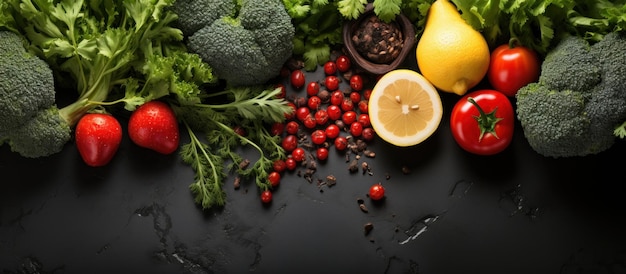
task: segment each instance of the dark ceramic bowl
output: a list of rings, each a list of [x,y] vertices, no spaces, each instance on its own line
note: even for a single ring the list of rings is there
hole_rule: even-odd
[[[363,21],[368,19],[370,15],[374,14],[373,6],[370,2],[361,16],[355,20],[351,20],[346,22],[343,27],[343,38],[345,49],[347,54],[356,65],[362,69],[372,74],[377,75],[384,74],[399,67],[404,61],[409,54],[416,42],[414,26],[410,20],[403,14],[398,15],[395,21],[402,33],[404,41],[400,54],[390,63],[376,63],[364,56],[357,50],[352,39],[353,35]]]

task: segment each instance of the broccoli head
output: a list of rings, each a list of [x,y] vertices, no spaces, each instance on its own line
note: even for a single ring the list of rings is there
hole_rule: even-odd
[[[580,156],[600,153],[610,148],[615,142],[615,128],[626,119],[626,46],[626,37],[615,32],[607,35],[599,42],[592,44],[580,37],[570,36],[563,38],[546,56],[541,68],[541,75],[537,83],[532,83],[520,89],[516,96],[517,114],[526,138],[533,149],[540,154],[553,158]]]
[[[173,9],[179,16],[178,23],[188,39],[186,43],[190,51],[199,55],[212,68],[215,75],[233,86],[263,84],[278,75],[282,66],[292,55],[293,47],[294,27],[282,1],[278,0],[205,0],[199,1],[183,0],[175,2]]]
[[[53,105],[55,101],[55,96],[53,72],[45,61],[34,55],[26,51],[23,38],[15,33],[7,31],[0,31],[0,41],[4,41],[0,44],[0,132],[8,132],[22,125],[24,122],[37,115],[39,110]]]
[[[53,73],[47,63],[38,57],[26,51],[23,38],[17,34],[7,31],[0,31],[0,55],[0,144],[9,144],[11,150],[20,154],[25,157],[33,158],[47,156],[61,151],[64,145],[71,140],[71,130],[67,120],[63,118],[55,104],[55,85]]]

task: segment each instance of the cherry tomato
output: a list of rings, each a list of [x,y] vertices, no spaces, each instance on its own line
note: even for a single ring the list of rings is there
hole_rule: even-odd
[[[335,138],[334,144],[336,149],[340,151],[342,151],[346,149],[348,144],[347,138],[346,138],[343,136],[337,136],[339,137]]]
[[[358,102],[357,106],[360,112],[360,113],[364,114],[368,113],[368,101],[364,100],[362,100]]]
[[[128,135],[133,142],[139,146],[153,150],[162,154],[170,154],[178,149],[180,136],[178,124],[174,110],[167,104],[161,101],[152,100],[140,106],[132,113],[128,122]]]
[[[342,121],[347,125],[349,125],[356,121],[358,117],[356,112],[351,110],[343,113],[342,117]]]
[[[287,166],[285,161],[281,159],[278,159],[273,162],[273,170],[280,173],[286,171],[284,170],[288,167]]]
[[[340,107],[336,105],[329,105],[326,109],[326,111],[330,119],[334,121],[335,120],[337,120],[341,118],[343,112],[342,111]]]
[[[316,81],[312,82],[310,82],[307,86],[306,92],[307,90],[307,95],[312,96],[313,96],[317,95],[320,90],[320,84]]]
[[[290,80],[292,85],[295,89],[299,89],[303,87],[305,84],[305,76],[303,71],[299,69],[295,70],[291,73],[291,75]]]
[[[363,99],[368,100],[369,100],[370,97],[372,92],[372,89],[365,89],[363,92],[362,97],[363,95]]]
[[[307,107],[302,106],[304,107],[299,107],[296,111],[296,118],[301,121],[304,121],[305,118],[310,115],[310,109]]]
[[[337,76],[334,75],[330,75],[325,77],[325,84],[326,88],[330,91],[334,91],[338,90],[339,86],[340,80]]]
[[[286,130],[287,134],[294,135],[298,133],[299,129],[299,123],[298,123],[295,121],[290,121],[286,124],[285,128],[285,132]]]
[[[268,180],[270,183],[272,187],[277,187],[280,183],[281,177],[280,173],[276,171],[273,171],[268,174]]]
[[[316,111],[314,115],[316,121],[318,125],[325,125],[330,119],[328,114],[326,110],[324,109],[320,109]]]
[[[493,88],[501,92],[510,97],[513,97],[521,87],[538,80],[540,72],[540,62],[535,52],[528,48],[517,44],[517,39],[512,39],[510,43],[499,46],[492,52],[487,76],[489,81]]]
[[[353,101],[349,98],[344,98],[340,106],[343,111],[350,111],[354,110],[354,105]]]
[[[361,136],[361,135],[363,131],[363,125],[361,122],[355,121],[350,124],[350,128],[349,130],[351,135],[356,137]]]
[[[298,142],[298,140],[296,136],[294,135],[286,135],[282,140],[281,145],[284,150],[288,152],[292,152],[293,150],[297,148]]]
[[[316,130],[314,130],[311,135],[311,140],[313,144],[319,145],[323,144],[326,140],[326,132],[325,134],[324,130],[318,129]]]
[[[373,140],[375,136],[375,132],[374,132],[373,128],[369,127],[365,127],[367,128],[364,128],[362,133],[361,136],[365,141],[369,141]]]
[[[329,152],[327,148],[325,147],[318,147],[316,151],[316,156],[318,160],[322,160],[323,161],[327,159],[329,154]]]
[[[283,134],[285,128],[285,124],[281,122],[275,122],[271,124],[270,133],[275,136],[282,135],[282,132]]]
[[[326,137],[330,139],[334,139],[338,137],[340,133],[340,127],[335,124],[331,124],[327,126],[325,130]]]
[[[263,190],[261,194],[261,201],[266,204],[270,203],[272,200],[272,192],[269,190]]]
[[[335,62],[338,70],[341,72],[346,72],[350,69],[351,65],[351,62],[349,58],[345,55],[341,55],[339,56],[338,56]]]
[[[383,184],[378,183],[371,186],[369,190],[369,197],[373,200],[381,200],[385,195],[385,188],[381,185]]]
[[[312,129],[316,127],[317,125],[317,121],[314,115],[310,114],[302,121],[305,127],[309,129]]]
[[[344,100],[344,95],[342,91],[336,90],[331,93],[330,102],[331,105],[334,105],[339,106]]]
[[[312,97],[311,95],[307,101],[307,106],[308,106],[310,110],[317,110],[321,104],[322,103],[320,97],[313,95]]]
[[[335,74],[337,70],[337,66],[335,62],[331,61],[327,61],[324,65],[324,71],[326,75],[333,75]]]
[[[350,77],[350,81],[349,81],[351,89],[358,92],[362,90],[363,88],[363,80],[361,76],[357,74],[355,74]]]
[[[364,113],[362,113],[358,115],[357,121],[361,122],[362,123],[364,127],[370,127],[371,125],[370,119],[368,114]]]
[[[486,89],[474,91],[463,96],[454,106],[451,113],[450,125],[453,137],[458,144],[465,150],[472,153],[480,155],[491,155],[499,153],[509,146],[513,138],[515,117],[513,108],[509,98],[499,91]]]
[[[286,87],[281,83],[279,83],[275,85],[276,88],[280,88],[281,89],[280,93],[277,94],[276,97],[277,98],[281,99],[286,97]]]
[[[292,109],[289,111],[284,113],[286,114],[284,115],[286,120],[289,120],[293,119],[297,108],[295,104],[292,102],[287,102],[287,105]]]
[[[361,94],[359,92],[353,91],[349,94],[350,101],[351,100],[354,104],[358,104],[361,100]]]
[[[291,154],[293,158],[296,162],[301,162],[305,159],[306,155],[306,151],[301,147],[297,147],[297,148],[293,150]]]
[[[286,168],[289,170],[295,170],[296,166],[297,168],[297,162],[292,158],[294,157],[288,157],[285,161]]]

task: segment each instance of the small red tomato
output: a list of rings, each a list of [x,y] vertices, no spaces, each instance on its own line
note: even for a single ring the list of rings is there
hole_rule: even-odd
[[[269,190],[263,190],[261,194],[261,201],[266,204],[270,203],[271,202],[273,197],[272,196],[272,192]]]
[[[367,113],[363,113],[358,115],[357,121],[363,124],[363,127],[370,127],[371,125],[370,119],[368,114]]]
[[[337,136],[339,137],[335,138],[334,144],[336,149],[340,151],[342,151],[346,149],[348,145],[348,143],[347,138],[346,138],[342,136]]]
[[[331,93],[330,100],[330,104],[333,105],[340,106],[341,104],[344,100],[344,95],[342,91],[336,90]]]
[[[350,128],[349,130],[351,135],[357,137],[361,136],[361,135],[363,131],[363,124],[357,121],[354,122],[350,124]]]
[[[277,98],[281,99],[286,97],[286,90],[285,86],[281,83],[279,83],[275,85],[276,88],[280,88],[282,90],[276,95],[276,99]]]
[[[381,185],[383,184],[378,183],[371,186],[369,190],[369,197],[373,200],[378,201],[376,200],[380,200],[385,197],[385,188]]]
[[[366,89],[364,90],[362,95],[364,100],[369,100],[370,96],[371,96],[372,90],[370,89]]]
[[[329,105],[326,109],[326,111],[331,121],[332,120],[337,120],[341,118],[343,112],[342,111],[340,107],[336,105]]]
[[[112,115],[106,114],[91,113],[83,115],[77,124],[75,130],[75,142],[77,149],[83,160],[88,165],[94,167],[104,166],[110,162],[118,150],[122,137],[122,129],[120,123]]]
[[[311,140],[313,144],[319,145],[323,144],[326,140],[326,132],[325,134],[324,130],[318,129],[316,130],[314,130],[311,135]]]
[[[314,116],[317,123],[317,124],[322,126],[328,123],[329,119],[330,119],[326,109],[320,109],[315,112]]]
[[[288,157],[285,161],[286,168],[291,171],[296,169],[295,168],[297,167],[297,162],[292,158],[294,157]]]
[[[363,129],[361,136],[365,141],[369,141],[373,140],[375,136],[375,132],[374,132],[373,128],[369,127],[367,127]]]
[[[285,128],[285,124],[281,122],[273,122],[270,129],[270,133],[275,136],[283,135],[281,134],[283,133]]]
[[[340,80],[337,76],[333,75],[330,75],[325,77],[325,83],[324,81],[326,88],[330,91],[334,91],[338,90],[339,86]]]
[[[517,39],[512,39],[510,43],[497,47],[491,54],[490,63],[487,75],[489,82],[493,88],[501,92],[510,97],[513,97],[521,87],[538,80],[540,72],[540,62],[535,52],[528,48],[517,44]]]
[[[354,104],[358,104],[361,100],[361,94],[359,92],[353,91],[349,94],[350,101],[351,100]]]
[[[316,149],[316,155],[317,159],[323,161],[327,159],[329,154],[329,152],[327,148],[323,147],[320,147]]]
[[[360,112],[360,113],[364,114],[368,113],[369,106],[368,105],[368,101],[364,100],[362,100],[358,102],[357,106]]]
[[[327,75],[333,75],[336,73],[337,69],[336,63],[332,61],[328,61],[324,64],[323,69],[324,67],[324,73]]]
[[[290,121],[286,124],[285,128],[285,132],[286,130],[287,134],[294,135],[298,133],[299,129],[299,124],[295,121]]]
[[[354,111],[350,110],[343,113],[342,118],[342,120],[346,125],[350,125],[351,124],[357,120],[357,113]]]
[[[312,82],[310,82],[307,86],[306,91],[308,96],[314,96],[318,94],[320,90],[320,84],[316,81]]]
[[[234,132],[240,136],[245,136],[243,137],[247,136],[247,132],[246,131],[243,127],[239,126],[234,126],[233,129]]]
[[[303,87],[305,84],[305,76],[303,71],[299,69],[295,69],[297,70],[292,71],[290,79],[290,81],[292,85],[295,89],[299,89]]]
[[[290,152],[297,148],[298,142],[297,137],[294,135],[290,135],[292,134],[285,136],[282,140],[281,145],[284,150],[288,152]]]
[[[293,158],[296,162],[301,162],[305,159],[306,155],[306,151],[301,147],[297,147],[297,148],[293,150],[291,154]]]
[[[344,98],[340,106],[343,111],[350,111],[354,110],[354,104],[352,100],[348,98]]]
[[[301,121],[304,121],[305,118],[310,115],[310,109],[307,107],[303,107],[305,106],[297,108],[296,113],[296,118]]]
[[[308,106],[310,110],[317,110],[322,103],[321,100],[321,98],[315,95],[311,96],[310,96],[307,101],[307,106]]]
[[[302,122],[306,128],[311,129],[315,128],[317,125],[317,121],[313,114],[309,114]]]
[[[350,81],[349,81],[351,89],[357,92],[361,91],[363,88],[363,79],[360,75],[356,74],[355,74],[350,77]]]
[[[339,56],[338,56],[335,62],[338,70],[341,72],[346,72],[349,70],[351,66],[351,62],[349,58],[345,55],[341,55]]]
[[[279,159],[278,159],[273,162],[273,170],[280,173],[284,171],[285,171],[286,167],[287,168],[285,160]]]
[[[269,181],[271,186],[273,187],[277,187],[280,183],[281,177],[280,173],[276,171],[273,171],[268,174],[268,181]]]
[[[499,153],[509,146],[512,140],[514,131],[515,119],[513,107],[508,97],[499,91],[493,90],[478,90],[465,95],[455,104],[451,112],[450,125],[453,137],[458,144],[465,150],[472,153],[480,155],[491,155]]]
[[[296,106],[293,102],[287,102],[287,105],[292,109],[284,114],[286,120],[292,120],[294,118],[297,107]]]
[[[325,130],[326,137],[330,139],[334,139],[338,137],[340,133],[340,127],[335,124],[331,124],[327,126]]]
[[[139,146],[153,150],[162,154],[170,154],[177,150],[179,143],[179,129],[177,120],[174,112],[168,104],[160,101],[150,101],[138,107],[130,116],[128,124],[128,131],[130,139]]]

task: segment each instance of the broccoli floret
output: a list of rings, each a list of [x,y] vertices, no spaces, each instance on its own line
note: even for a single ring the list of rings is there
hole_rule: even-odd
[[[46,62],[34,55],[27,52],[24,47],[22,37],[12,32],[6,31],[0,31],[0,41],[3,41],[0,45],[0,131],[9,132],[18,127],[26,121],[36,115],[39,110],[51,106],[55,101],[55,94],[53,73]]]
[[[67,120],[63,118],[55,104],[55,89],[53,73],[47,63],[38,57],[26,51],[22,37],[12,32],[6,31],[0,31],[0,55],[0,140],[0,144],[7,143],[13,151],[18,153],[25,157],[33,158],[47,156],[60,152],[64,145],[71,140],[71,130]]]
[[[600,153],[610,148],[615,142],[615,128],[626,119],[626,47],[626,39],[618,33],[610,33],[601,41],[591,45],[583,38],[571,36],[562,39],[556,47],[548,53],[541,67],[542,71],[538,82],[530,84],[520,89],[516,96],[517,114],[526,138],[533,149],[541,155],[557,158],[562,157],[583,156]]]
[[[239,1],[225,0],[214,0],[192,1],[175,1],[174,10],[179,12],[179,24],[189,26],[182,31],[188,36],[187,45],[190,51],[196,53],[213,68],[213,72],[218,78],[223,79],[232,86],[251,85],[263,84],[278,75],[283,64],[292,56],[293,48],[294,26],[281,0],[243,0]]]
[[[60,152],[64,146],[71,138],[71,129],[68,123],[60,116],[58,108],[55,105],[49,108],[39,111],[36,116],[26,122],[19,128],[9,134],[8,141],[12,151],[17,152],[24,157],[34,158],[46,156]]]

